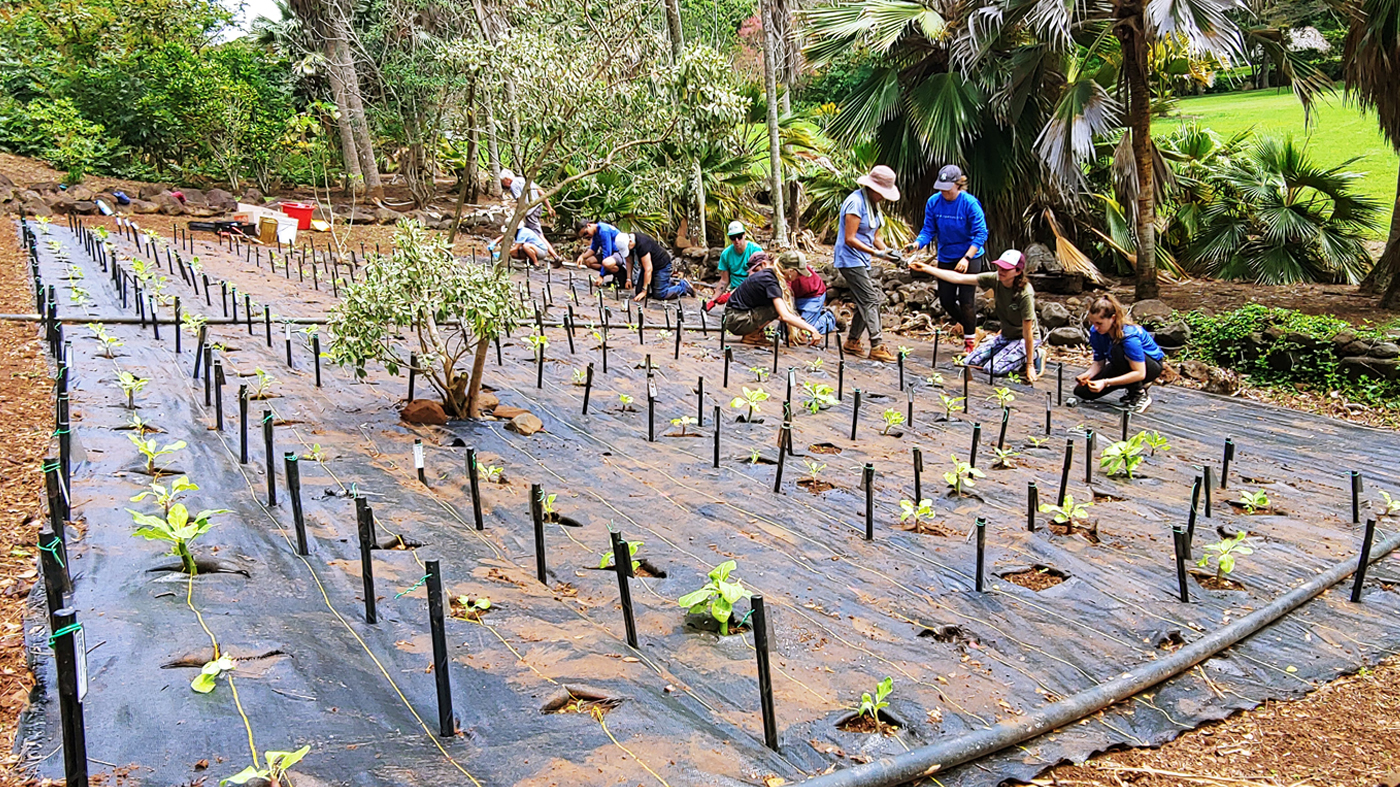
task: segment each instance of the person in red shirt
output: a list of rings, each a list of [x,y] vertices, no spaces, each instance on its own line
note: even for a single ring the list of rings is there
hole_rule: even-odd
[[[819,335],[813,338],[813,343],[817,342],[823,335],[837,331],[835,317],[826,307],[826,284],[822,277],[806,260],[805,256],[800,251],[785,252],[783,256],[795,255],[802,267],[803,273],[791,282],[791,288],[794,300],[794,307],[805,321],[818,329]]]

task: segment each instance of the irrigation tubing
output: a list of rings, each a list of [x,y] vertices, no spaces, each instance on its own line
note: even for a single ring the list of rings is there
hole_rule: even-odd
[[[79,316],[59,316],[57,322],[65,324],[79,324],[98,323],[116,325],[138,324],[145,325],[155,322],[161,325],[178,325],[182,323],[167,317],[143,319],[128,315],[93,316],[89,315]],[[277,317],[276,322],[303,325],[323,325],[330,322],[330,317]],[[36,314],[0,314],[0,322],[41,322],[48,319],[46,315]],[[206,317],[205,323],[211,325],[244,325],[247,320],[224,317]],[[722,330],[717,326],[686,326],[685,331],[691,333],[713,333]],[[567,328],[567,322],[563,320],[543,320],[542,325],[546,328]],[[453,322],[439,324],[453,327]]]
[[[837,771],[802,782],[802,787],[892,787],[984,757],[1070,724],[1142,692],[1185,671],[1267,627],[1354,573],[1358,562],[1354,556],[1279,597],[1253,613],[1186,646],[1164,658],[1145,663],[1115,679],[1049,705],[1018,719],[889,757]],[[1400,533],[1393,534],[1375,548],[1369,562],[1379,560],[1400,546]]]

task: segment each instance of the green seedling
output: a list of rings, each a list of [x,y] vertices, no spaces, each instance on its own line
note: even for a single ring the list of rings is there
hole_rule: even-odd
[[[735,408],[748,407],[746,420],[751,421],[760,410],[759,404],[769,399],[769,394],[760,388],[750,389],[743,387],[743,396],[735,398],[731,403],[731,407]]]
[[[1232,538],[1226,538],[1219,542],[1204,547],[1205,553],[1197,562],[1198,567],[1207,567],[1213,559],[1216,563],[1216,580],[1222,580],[1233,571],[1236,565],[1237,557],[1253,554],[1253,549],[1245,543],[1248,533],[1241,532]]]
[[[537,360],[542,356],[542,354],[549,344],[547,337],[542,334],[534,334],[526,337],[526,341],[530,344],[533,349],[534,354]]]
[[[833,389],[830,385],[815,383],[809,381],[803,383],[802,388],[805,399],[804,406],[810,413],[815,414],[821,410],[835,405],[837,401],[833,393]]]
[[[180,496],[186,492],[199,490],[197,485],[189,481],[188,477],[182,475],[174,480],[172,484],[168,487],[157,482],[151,482],[148,490],[130,498],[130,502],[139,502],[151,496],[164,513],[168,515],[173,505],[179,502]]]
[[[893,428],[905,423],[905,415],[896,408],[890,408],[883,411],[882,415],[885,425],[881,433],[883,435],[888,435]]]
[[[766,380],[770,373],[768,369],[761,367],[749,367],[748,370],[756,375],[757,382],[761,383]]]
[[[110,359],[114,357],[114,352],[115,348],[123,346],[123,342],[108,334],[104,325],[100,323],[93,322],[86,325],[95,338],[102,344],[103,350],[103,357]]]
[[[1044,503],[1040,504],[1039,511],[1043,513],[1052,513],[1055,523],[1072,527],[1077,522],[1087,522],[1087,507],[1093,503],[1076,503],[1072,495],[1066,494],[1064,504],[1060,506]]]
[[[625,394],[619,394],[620,408],[620,412],[635,412],[634,408],[631,406],[634,401],[632,396]]]
[[[546,494],[541,491],[539,500],[544,518],[548,520],[554,518],[557,513],[554,504],[557,498],[557,494]]]
[[[147,378],[140,378],[127,371],[118,371],[117,383],[127,398],[127,409],[135,409],[134,399],[135,395],[143,389],[150,380]]]
[[[257,400],[269,398],[272,386],[278,382],[276,378],[272,375],[260,368],[255,368],[256,381],[253,392],[249,394],[249,399]]]
[[[909,347],[900,345],[898,348],[898,357],[901,359],[906,359],[913,353],[913,349]]]
[[[880,718],[880,711],[889,706],[887,699],[892,694],[893,684],[892,677],[887,677],[878,683],[874,696],[869,693],[863,693],[858,710],[858,716],[869,717],[875,724],[877,731],[881,730],[883,723]]]
[[[985,477],[985,473],[966,462],[960,460],[954,455],[952,455],[953,469],[944,473],[943,477],[955,495],[962,496],[965,489],[975,487],[974,479]]]
[[[182,571],[192,576],[197,573],[197,567],[190,551],[190,544],[212,526],[210,516],[230,512],[226,510],[202,510],[192,518],[183,503],[173,503],[163,518],[127,509],[138,528],[132,535],[150,540],[166,541],[171,544],[170,554],[179,558],[182,564]]]
[[[214,690],[217,678],[224,672],[230,672],[234,669],[235,663],[231,657],[222,656],[204,664],[200,674],[190,684],[194,691],[206,695]]]
[[[736,567],[735,561],[729,560],[714,567],[708,574],[709,581],[699,589],[678,599],[678,604],[688,609],[689,613],[696,614],[708,611],[709,615],[719,624],[721,635],[727,636],[729,632],[729,625],[734,606],[739,600],[752,597],[752,593],[743,587],[739,580],[729,581],[729,577]]]
[[[921,499],[916,506],[912,500],[900,500],[901,513],[900,520],[901,524],[912,519],[910,527],[916,531],[920,530],[924,524],[931,522],[934,517],[934,512],[931,499]]]
[[[1125,441],[1118,441],[1105,448],[1100,458],[1100,467],[1111,476],[1125,476],[1131,480],[1134,470],[1147,458],[1142,455],[1143,446],[1142,441],[1135,438]]]
[[[1163,436],[1157,431],[1143,431],[1138,434],[1150,449],[1150,456],[1155,456],[1156,450],[1169,451],[1171,447]]]
[[[489,465],[484,468],[482,472],[486,480],[491,483],[499,483],[503,473],[503,468],[499,466]]]
[[[825,463],[818,462],[810,458],[805,458],[803,461],[809,473],[808,478],[814,482],[818,481],[820,473],[827,469],[828,465]]]
[[[109,231],[104,227],[98,226],[93,229],[93,233],[99,237],[100,239],[104,241],[108,239],[110,235]]]
[[[145,433],[157,431],[155,427],[135,414],[132,414],[126,423],[128,428],[134,431],[140,436],[144,437]]]
[[[318,463],[324,462],[326,458],[326,455],[319,443],[314,443],[312,447],[304,457]]]
[[[657,334],[658,340],[663,340],[669,338],[671,335],[671,331],[665,329],[661,329]]]
[[[1393,499],[1389,493],[1381,490],[1380,494],[1383,500],[1384,506],[1384,510],[1379,514],[1382,516],[1393,516],[1400,513],[1400,500]]]
[[[941,373],[934,372],[933,374],[924,378],[925,384],[930,387],[942,387],[944,384],[944,379]]]
[[[761,452],[757,449],[751,449],[749,460],[751,465],[755,465],[758,464],[761,458]]]
[[[1027,440],[1030,444],[1030,448],[1038,449],[1043,448],[1048,441],[1048,438],[1042,437],[1028,436]]]
[[[1242,492],[1239,502],[1246,510],[1247,513],[1253,514],[1259,511],[1268,509],[1270,505],[1270,501],[1266,493],[1262,490],[1255,492],[1250,492],[1246,491]]]
[[[824,363],[822,359],[818,358],[806,362],[806,370],[811,373],[816,373],[821,371]]]
[[[134,434],[128,436],[146,461],[145,469],[147,473],[155,477],[159,477],[159,470],[155,464],[159,457],[173,453],[186,447],[185,441],[179,441],[163,446],[158,446],[155,440],[146,440],[142,437]]]
[[[187,311],[182,313],[181,318],[181,326],[184,331],[190,335],[197,337],[201,329],[207,324],[208,320],[206,316]]]
[[[48,217],[40,216],[35,216],[34,219],[40,230],[40,235],[48,235],[50,231],[50,220]]]
[[[220,787],[230,784],[243,785],[256,778],[266,780],[270,787],[286,787],[290,784],[283,779],[287,771],[302,759],[311,750],[309,744],[293,752],[264,750],[264,756],[267,767],[260,770],[255,764],[232,776],[220,781]]]
[[[572,381],[575,386],[582,386],[586,384],[587,380],[585,369],[573,369]]]
[[[994,447],[995,456],[995,460],[993,464],[993,468],[1006,469],[1015,468],[1014,457],[1019,456],[1020,452],[1008,447]]]
[[[993,395],[989,398],[997,403],[1000,407],[1004,409],[1008,408],[1015,399],[1015,395],[1009,388],[1003,387],[995,388]]]
[[[688,436],[687,428],[688,426],[696,423],[696,419],[688,416],[682,416],[682,417],[671,419],[671,424],[674,426],[679,426],[681,430],[680,436]]]
[[[615,564],[615,556],[612,550],[608,549],[602,553],[599,565],[599,569],[606,569]],[[644,542],[638,541],[623,541],[627,546],[630,557],[635,558],[636,554]],[[640,562],[634,559],[631,561],[633,574],[637,571],[640,566]]]
[[[951,420],[953,410],[960,406],[964,402],[964,397],[951,397],[944,393],[940,393],[940,400],[945,412],[945,420]]]
[[[491,603],[488,597],[473,598],[463,595],[456,597],[455,601],[465,616],[470,619],[478,619],[484,613],[490,610]]]
[[[1024,378],[1020,374],[1015,372],[1012,372],[1007,375],[1008,382],[1015,384],[1020,384],[1024,382]]]
[[[70,297],[74,306],[84,306],[90,299],[90,294],[85,290],[76,286],[70,286]]]

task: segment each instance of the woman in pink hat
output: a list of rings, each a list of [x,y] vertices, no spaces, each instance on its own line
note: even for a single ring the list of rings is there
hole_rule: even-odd
[[[1033,383],[1041,374],[1044,364],[1043,352],[1038,346],[1040,340],[1033,288],[1027,278],[1023,255],[1018,250],[1007,250],[994,263],[994,270],[972,275],[918,261],[910,261],[910,270],[927,274],[952,285],[989,288],[993,291],[995,314],[1001,326],[1000,333],[988,336],[964,358],[965,365],[981,368],[989,364],[992,375],[1023,373],[1027,381]]]
[[[882,200],[898,201],[900,194],[895,182],[896,174],[890,167],[878,165],[856,181],[860,188],[850,194],[841,205],[837,240],[834,250],[834,264],[841,272],[855,302],[855,309],[850,322],[848,337],[843,346],[844,353],[862,355],[861,335],[868,332],[870,340],[869,359],[882,362],[895,362],[895,358],[882,344],[879,308],[883,300],[883,294],[870,277],[870,261],[872,257],[887,258],[891,252],[880,237],[880,230],[884,222],[880,207]]]

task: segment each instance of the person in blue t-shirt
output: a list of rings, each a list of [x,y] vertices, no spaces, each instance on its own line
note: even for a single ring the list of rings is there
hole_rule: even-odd
[[[1145,390],[1161,373],[1165,354],[1148,331],[1130,321],[1123,306],[1114,296],[1106,294],[1095,299],[1089,306],[1090,338],[1094,361],[1086,371],[1076,377],[1075,397],[1086,400],[1096,400],[1114,390],[1125,389],[1121,402],[1124,407],[1138,413],[1144,412],[1152,401]]]
[[[626,269],[619,269],[613,261],[617,259],[616,237],[619,231],[615,226],[599,221],[580,221],[574,226],[578,238],[591,241],[589,247],[580,254],[576,261],[577,266],[590,268],[597,272],[595,284],[602,287],[604,278],[621,274],[625,277]]]
[[[934,187],[936,192],[926,202],[924,225],[916,240],[905,248],[906,252],[936,243],[937,266],[942,269],[975,276],[983,271],[982,261],[988,236],[985,214],[979,201],[966,191],[967,179],[959,167],[949,164],[941,169]],[[945,312],[961,325],[966,353],[971,353],[975,345],[976,333],[976,286],[939,280],[938,295]]]

